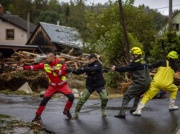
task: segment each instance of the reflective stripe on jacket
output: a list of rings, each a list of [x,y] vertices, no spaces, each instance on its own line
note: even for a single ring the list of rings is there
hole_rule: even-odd
[[[61,86],[65,84],[67,84],[66,75],[66,66],[63,62],[62,64],[58,59],[55,59],[52,63],[48,64],[49,63],[41,63],[36,65],[28,66],[24,66],[24,69],[29,70],[45,70],[46,73],[49,78],[50,85],[55,86]],[[53,71],[49,70],[52,68],[56,69]]]
[[[61,76],[62,72],[61,68],[63,67],[61,63],[60,62],[54,66],[52,67],[57,71],[51,71],[50,69],[52,68],[49,64],[45,63],[44,65],[44,69],[49,77],[50,85],[55,86],[60,86],[64,84],[66,81],[67,83],[66,76],[62,76],[62,74]]]

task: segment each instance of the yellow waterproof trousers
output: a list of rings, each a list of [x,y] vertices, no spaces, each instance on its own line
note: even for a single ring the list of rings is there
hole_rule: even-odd
[[[144,95],[141,101],[144,105],[145,104],[156,95],[157,95],[158,92],[162,89],[168,91],[166,92],[170,92],[170,98],[172,99],[176,99],[177,92],[178,90],[177,86],[173,84],[174,77],[173,79],[173,77],[175,72],[174,71],[174,70],[169,67],[169,63],[170,62],[166,61],[166,67],[159,67],[156,74],[155,75],[152,81],[149,89]]]
[[[155,85],[157,84],[153,81],[152,80],[150,87],[150,88],[144,95],[141,101],[144,105],[145,104],[156,95],[157,95],[157,93],[161,90]],[[165,91],[170,92],[170,98],[175,99],[176,99],[176,97],[178,89],[176,85],[172,84],[168,86],[163,88],[163,90],[167,90]]]

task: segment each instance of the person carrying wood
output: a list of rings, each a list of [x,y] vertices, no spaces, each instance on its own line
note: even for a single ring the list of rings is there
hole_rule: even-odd
[[[49,78],[49,85],[39,106],[36,112],[36,115],[32,122],[39,122],[37,121],[41,120],[41,115],[47,103],[50,99],[55,93],[59,92],[65,95],[68,99],[65,106],[63,113],[64,114],[65,114],[70,120],[72,116],[70,112],[70,107],[71,109],[74,100],[74,96],[71,90],[68,86],[67,84],[66,73],[66,65],[58,60],[53,53],[48,53],[46,56],[46,61],[36,65],[26,66],[20,67],[19,70],[35,70],[33,71],[40,70],[44,70]]]
[[[75,111],[72,117],[72,119],[76,119],[78,118],[78,114],[80,111],[83,105],[94,91],[96,91],[98,93],[101,100],[101,105],[102,117],[106,117],[107,116],[106,111],[106,107],[108,100],[108,95],[106,90],[105,87],[106,82],[105,81],[103,75],[102,67],[101,63],[97,60],[97,58],[96,54],[93,53],[89,55],[88,60],[89,58],[89,63],[84,66],[83,68],[73,69],[68,70],[68,72],[72,72],[74,74],[79,75],[85,73],[86,73],[87,76],[86,81],[86,88],[83,92],[79,99],[75,109]]]
[[[177,61],[179,57],[176,51],[170,51],[167,56],[167,59],[165,60],[161,60],[156,63],[149,65],[149,68],[158,68],[157,71],[157,72],[153,78],[151,85],[149,89],[144,95],[135,112],[131,113],[136,116],[141,116],[142,109],[144,108],[147,102],[151,99],[162,89],[166,91],[170,92],[169,110],[170,111],[177,110],[180,108],[177,106],[175,106],[175,102],[178,90],[178,88],[177,86],[173,84],[174,79],[173,77],[178,68],[177,69],[176,61]]]
[[[132,60],[130,64],[126,66],[122,67],[116,67],[114,64],[111,68],[112,71],[116,71],[121,72],[131,71],[132,75],[132,81],[133,81],[130,86],[126,92],[123,97],[123,100],[122,105],[120,111],[117,115],[114,116],[117,118],[125,118],[125,114],[126,108],[128,105],[129,101],[133,98],[135,98],[134,101],[134,103],[132,109],[131,108],[130,113],[134,112],[135,111],[140,100],[140,96],[146,91],[147,91],[150,85],[150,79],[149,70],[147,66],[147,65],[142,57],[142,50],[138,47],[133,47],[130,51],[131,56]]]

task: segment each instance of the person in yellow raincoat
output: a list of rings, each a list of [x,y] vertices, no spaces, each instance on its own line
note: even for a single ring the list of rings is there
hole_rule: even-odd
[[[149,64],[149,68],[158,68],[156,73],[151,83],[149,90],[145,92],[145,93],[137,108],[135,112],[131,113],[136,116],[141,116],[142,109],[145,107],[146,103],[156,95],[162,89],[168,92],[170,92],[169,110],[169,111],[178,110],[178,106],[175,106],[175,100],[177,95],[178,89],[178,87],[177,86],[173,84],[174,79],[173,77],[176,71],[177,71],[176,60],[178,60],[178,56],[179,57],[176,51],[172,51],[168,53],[167,58],[166,60],[161,60],[154,64],[150,65]]]

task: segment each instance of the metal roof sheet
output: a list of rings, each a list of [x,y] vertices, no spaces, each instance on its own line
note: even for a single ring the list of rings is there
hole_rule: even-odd
[[[40,23],[40,24],[44,29],[50,38],[51,42],[59,44],[66,45],[71,47],[80,48],[83,46],[83,42],[78,32],[75,28],[63,26],[57,25],[41,22]]]

